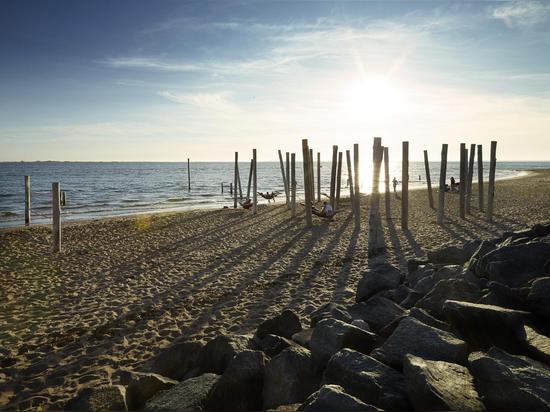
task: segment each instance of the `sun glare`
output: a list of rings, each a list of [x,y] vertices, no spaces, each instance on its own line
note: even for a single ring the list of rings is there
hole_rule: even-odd
[[[348,109],[352,115],[367,119],[379,119],[388,117],[404,109],[406,104],[405,94],[400,88],[397,82],[389,79],[379,78],[368,78],[354,82],[349,88],[346,96]]]

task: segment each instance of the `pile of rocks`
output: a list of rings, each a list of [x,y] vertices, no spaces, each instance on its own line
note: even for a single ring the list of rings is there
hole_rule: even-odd
[[[486,241],[469,241],[462,247],[451,246],[427,252],[427,259],[410,261],[406,274],[383,260],[370,266],[358,284],[355,303],[348,306],[328,303],[311,313],[308,328],[304,328],[298,316],[289,309],[262,323],[254,335],[226,335],[217,337],[205,345],[192,341],[176,342],[151,361],[146,372],[120,372],[120,385],[87,389],[67,405],[67,409],[156,411],[177,409],[199,410],[549,410],[550,404],[550,225],[545,223],[524,231],[504,234],[502,238]]]

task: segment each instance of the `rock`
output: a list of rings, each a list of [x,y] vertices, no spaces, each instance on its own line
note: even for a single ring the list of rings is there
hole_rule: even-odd
[[[393,333],[384,343],[381,347],[373,351],[371,356],[386,364],[399,369],[402,367],[403,361],[406,354],[410,354],[424,358],[424,359],[445,361],[453,363],[465,364],[468,353],[466,343],[450,333],[427,325],[421,322],[417,319],[409,316],[401,321]]]
[[[487,283],[487,288],[489,288],[490,292],[482,297],[477,303],[500,306],[511,309],[524,310],[526,307],[526,303],[519,293],[518,289],[513,289],[501,283],[492,281]]]
[[[206,410],[223,410],[236,411],[259,410],[262,408],[262,395],[264,371],[267,359],[263,352],[257,351],[247,350],[238,354],[232,359],[224,373],[219,380],[215,383],[207,397],[206,404]]]
[[[188,341],[175,344],[163,350],[156,356],[152,362],[150,369],[151,372],[177,380],[181,380],[189,371],[199,366],[199,362],[200,356],[203,346],[200,342],[194,341]]]
[[[232,358],[238,353],[250,348],[251,337],[247,335],[220,335],[206,344],[201,353],[199,362],[200,368],[200,374],[207,373],[215,373],[219,375],[222,375]]]
[[[439,264],[452,264],[461,265],[465,263],[468,259],[462,248],[455,246],[448,246],[435,250],[427,250],[427,257],[429,262]]]
[[[188,379],[179,383],[170,389],[159,392],[148,401],[144,409],[147,412],[160,412],[174,410],[199,411],[204,410],[204,405],[209,392],[216,382],[220,379],[219,375],[208,373],[192,378]]]
[[[309,329],[304,329],[292,335],[292,340],[302,346],[309,349],[310,342],[313,331],[313,328],[307,328]]]
[[[376,332],[396,319],[406,314],[406,310],[394,302],[386,298],[375,296],[367,301],[354,304],[348,309],[353,319],[360,319],[366,321],[372,330]]]
[[[298,410],[298,409],[301,405],[301,403],[296,403],[294,404],[280,405],[276,408],[267,410],[267,412],[294,412]]]
[[[519,231],[515,232],[507,232],[503,233],[503,238],[509,238],[516,239],[525,238],[532,239],[538,237],[544,237],[550,235],[550,223],[546,223],[542,224],[535,224],[532,228]]]
[[[546,317],[544,318],[550,319],[550,277],[542,277],[544,278],[539,278],[534,281],[531,286],[531,289],[527,297],[527,301],[528,305],[532,312],[539,316]]]
[[[295,347],[290,347],[284,350],[267,364],[264,374],[263,401],[263,409],[270,409],[281,405],[304,402],[308,396],[319,388],[320,381],[320,377],[317,373],[309,350],[297,346]]]
[[[279,315],[271,319],[266,320],[260,324],[256,332],[256,336],[262,340],[266,335],[271,334],[281,336],[291,340],[292,335],[302,330],[302,327],[299,318],[292,310],[286,309]]]
[[[476,352],[470,354],[469,359],[470,370],[474,378],[475,385],[478,392],[482,397],[484,403],[489,410],[500,410],[504,411],[519,410],[550,410],[550,369],[539,363],[526,357],[511,355],[493,346],[488,353]]]
[[[423,298],[424,295],[414,290],[411,290],[408,295],[400,304],[403,308],[408,309],[412,308],[419,300]]]
[[[324,319],[315,328],[313,332],[310,344],[311,351],[314,361],[323,366],[327,363],[330,358],[337,352],[344,348],[350,348],[366,354],[370,353],[376,344],[376,335],[335,319]]]
[[[350,349],[343,349],[331,358],[324,373],[324,383],[340,385],[349,394],[358,398],[364,402],[388,410],[407,410],[411,409],[407,396],[404,378],[402,374],[371,357]]]
[[[520,287],[528,282],[544,273],[544,266],[547,260],[550,259],[550,244],[539,242],[530,242],[530,243],[500,247],[488,253],[479,262],[480,269],[483,274],[487,274],[490,280],[497,281],[511,287]]]
[[[528,313],[526,312],[503,308],[498,306],[478,304],[449,300],[445,302],[443,310],[450,323],[461,335],[468,343],[469,347],[473,350],[486,350],[495,345],[511,351],[517,351],[517,346],[516,334],[518,329],[522,327],[524,318]]]
[[[423,296],[430,292],[430,290],[434,287],[437,282],[434,280],[433,276],[426,276],[418,281],[415,286],[414,290],[419,293]]]
[[[317,411],[321,412],[340,411],[379,411],[381,410],[371,405],[366,404],[356,397],[346,394],[343,388],[337,385],[323,385],[318,391],[309,396],[306,400],[298,409],[300,411]]]
[[[497,248],[496,241],[489,241],[484,240],[480,244],[465,266],[469,270],[475,274],[479,276],[481,275],[481,268],[479,267],[479,263],[480,259],[488,253]]]
[[[446,331],[451,331],[451,328],[449,324],[433,317],[424,310],[417,308],[410,308],[410,316],[414,317],[423,323],[429,326]]]
[[[478,284],[478,278],[470,271],[458,265],[448,265],[440,268],[435,271],[432,277],[436,283],[442,280],[459,279],[465,280],[474,284]]]
[[[278,354],[283,350],[291,346],[296,345],[296,343],[283,337],[275,335],[266,335],[258,344],[260,350],[264,352],[267,356],[272,357],[276,356]]]
[[[517,331],[517,337],[525,353],[531,358],[544,363],[548,366],[550,366],[550,338],[544,335],[539,333],[535,330],[527,325],[523,325],[523,327]]]
[[[361,319],[356,319],[351,322],[352,325],[361,329],[365,331],[370,332],[370,328],[368,324],[368,323]]]
[[[466,242],[463,246],[463,251],[465,259],[466,258],[465,262],[468,262],[471,258],[476,252],[479,248],[483,241],[482,240],[474,239],[475,240],[470,240]]]
[[[407,270],[409,274],[416,271],[421,266],[425,265],[429,263],[427,259],[408,259],[407,262]]]
[[[431,264],[429,264],[422,266],[418,267],[417,270],[408,273],[406,277],[408,285],[413,288],[417,285],[419,281],[426,277],[431,276],[435,270],[435,266]]]
[[[416,307],[427,310],[432,315],[440,319],[444,319],[443,306],[444,302],[449,299],[461,301],[476,302],[482,295],[481,291],[478,286],[464,280],[456,279],[451,280],[442,280],[438,282],[430,292],[416,303]]]
[[[376,294],[382,291],[397,288],[399,285],[403,276],[402,272],[394,266],[386,262],[376,264],[370,269],[364,272],[357,288],[356,298],[356,302],[367,300]]]
[[[318,322],[324,319],[329,318],[333,318],[347,323],[351,322],[351,317],[344,307],[331,302],[324,305],[319,308],[310,314],[310,322],[311,328],[314,328]]]
[[[466,367],[452,363],[426,360],[412,355],[406,355],[404,363],[404,372],[408,393],[415,410],[430,411],[478,411],[485,410],[473,383],[473,378]]]
[[[134,410],[141,409],[150,398],[160,391],[170,389],[178,383],[177,381],[154,373],[147,373],[133,372],[127,387],[126,394],[127,405],[129,410]]]
[[[65,406],[64,410],[103,412],[104,411],[127,411],[128,409],[126,401],[126,390],[124,386],[120,385],[114,385],[110,386],[105,386],[86,388],[80,391],[76,398],[69,401]]]

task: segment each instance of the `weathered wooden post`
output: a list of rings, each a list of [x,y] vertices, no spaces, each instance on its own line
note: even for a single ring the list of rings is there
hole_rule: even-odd
[[[310,149],[309,152],[310,156],[309,160],[310,172],[310,177],[311,195],[311,199],[314,204],[315,200],[315,183],[314,172],[313,149]]]
[[[380,253],[384,248],[383,236],[379,211],[379,183],[381,164],[383,156],[383,150],[380,137],[375,137],[373,144],[373,165],[372,190],[370,200],[369,223],[368,256],[374,256]]]
[[[287,185],[287,179],[286,179],[284,167],[281,150],[278,150],[278,154],[280,163],[280,167],[284,186],[286,201],[287,207],[290,207],[289,189]]]
[[[257,154],[256,149],[253,149],[253,214],[257,214]]]
[[[64,207],[66,207],[66,191],[61,191],[61,205]]]
[[[238,188],[239,194],[239,198],[241,201],[243,197],[242,194],[242,189],[241,185],[240,170],[238,164],[237,165],[237,176]]]
[[[477,145],[478,157],[478,205],[479,211],[484,211],[484,202],[483,181],[483,164],[482,149],[482,145]]]
[[[350,151],[346,149],[347,168],[349,187],[350,205],[353,212],[354,206],[354,196],[353,181],[353,177],[351,163],[351,158]]]
[[[53,248],[53,252],[61,252],[61,221],[60,216],[61,212],[60,201],[60,187],[59,182],[52,182],[52,226]]]
[[[230,195],[233,196],[233,184],[234,183],[230,182]]]
[[[337,177],[336,186],[336,195],[335,208],[337,209],[339,206],[340,197],[341,183],[342,160],[342,152],[339,152],[338,155]]]
[[[383,155],[385,175],[385,206],[386,218],[389,219],[391,218],[390,191],[390,185],[389,162],[389,151],[388,147],[384,147]]]
[[[30,194],[30,176],[26,175],[25,177],[24,175],[25,195],[25,226],[30,226],[31,224],[31,215]]]
[[[428,155],[428,151],[424,149],[424,158],[426,177],[428,192],[428,196],[429,204],[430,208],[434,208],[433,199],[431,180],[429,164]]]
[[[312,226],[312,209],[311,211],[312,204],[311,200],[310,179],[310,171],[309,160],[310,158],[308,144],[308,140],[303,138],[302,143],[303,158],[304,180],[305,208],[305,212],[306,224],[308,228]]]
[[[469,214],[471,213],[471,201],[473,181],[473,176],[474,164],[476,145],[472,143],[470,147],[469,157],[469,161],[467,181],[466,205],[466,213]]]
[[[460,143],[460,173],[459,196],[459,212],[460,218],[465,219],[465,210],[466,176],[466,150],[465,143]]]
[[[251,159],[249,175],[248,183],[247,188],[247,194],[246,199],[250,199],[250,195],[251,185],[253,174],[254,163],[253,159]]]
[[[291,206],[290,203],[291,193],[291,187],[290,164],[290,153],[286,151],[285,155],[286,159],[285,158],[286,164],[285,162],[286,170],[286,184],[288,189],[289,195],[289,201],[287,205],[290,210]]]
[[[440,175],[439,184],[438,203],[437,224],[443,224],[444,212],[444,206],[446,187],[445,185],[446,183],[447,155],[448,147],[447,143],[442,145],[441,158]]]
[[[487,206],[486,217],[489,222],[492,222],[493,215],[495,184],[496,162],[496,155],[497,141],[491,141],[490,162],[489,176],[488,195],[488,202]]]
[[[296,213],[296,186],[295,165],[295,153],[292,153],[291,156],[291,181],[290,179],[292,189],[291,194],[291,205],[292,217],[295,217]]]
[[[221,194],[225,193],[224,192],[224,185],[222,181],[221,186]]]
[[[190,190],[190,160],[188,157],[187,162],[188,179],[188,190]]]
[[[317,152],[317,202],[320,202],[321,200],[321,161],[320,152]]]
[[[234,196],[234,208],[237,208],[237,200],[238,196],[237,192],[238,182],[238,152],[235,152],[235,158],[234,163],[235,161],[234,168],[234,189],[235,187]]]
[[[354,143],[354,196],[355,204],[354,208],[355,224],[356,228],[360,229],[360,196],[359,173],[359,145]]]
[[[331,170],[331,174],[330,195],[330,203],[333,209],[335,208],[335,184],[336,180],[337,160],[338,147],[337,145],[333,145],[333,152]]]
[[[401,226],[403,230],[408,230],[408,194],[409,172],[409,142],[405,140],[402,144],[402,203],[401,218],[402,216]]]

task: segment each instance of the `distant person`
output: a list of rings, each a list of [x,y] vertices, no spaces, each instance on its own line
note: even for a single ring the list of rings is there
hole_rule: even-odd
[[[244,209],[250,209],[252,206],[252,202],[250,198],[248,198],[243,202],[241,203],[243,204],[241,204]]]
[[[397,195],[396,190],[396,189],[398,182],[395,176],[392,181],[394,193]]]
[[[313,206],[312,207],[312,213],[316,215],[317,216],[327,218],[332,218],[334,214],[334,212],[332,206],[326,202],[324,202],[321,210],[319,210]]]
[[[452,192],[456,191],[457,187],[457,185],[456,181],[454,177],[451,177],[450,181],[451,183],[451,192]]]
[[[419,179],[417,180],[421,181],[421,175],[419,175]]]

